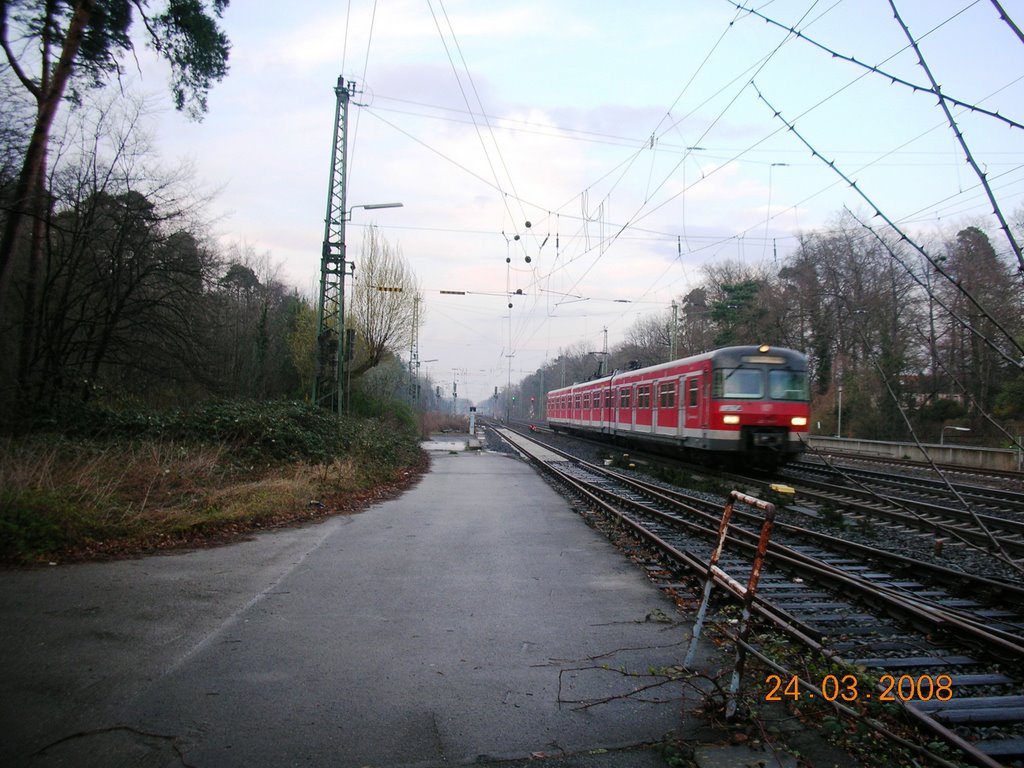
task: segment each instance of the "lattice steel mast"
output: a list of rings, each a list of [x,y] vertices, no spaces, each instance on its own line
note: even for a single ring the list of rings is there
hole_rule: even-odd
[[[346,261],[345,230],[347,216],[346,197],[347,135],[348,105],[354,90],[354,83],[346,83],[340,75],[334,90],[337,97],[328,196],[322,252],[318,326],[317,333],[317,362],[312,395],[314,404],[339,412],[343,409],[344,377],[348,341],[345,337],[344,281],[348,265]]]

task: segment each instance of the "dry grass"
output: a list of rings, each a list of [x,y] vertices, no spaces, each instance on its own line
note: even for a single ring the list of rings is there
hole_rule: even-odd
[[[52,440],[8,441],[0,445],[0,560],[15,562],[107,556],[180,545],[318,517],[345,506],[380,480],[359,469],[362,462],[339,458],[330,464],[293,463],[257,471],[232,465],[225,450],[215,446],[190,446],[169,441],[145,441],[122,445],[104,445]]]
[[[420,431],[421,435],[425,440],[435,433],[447,431],[454,432],[468,432],[469,426],[469,419],[465,416],[455,416],[445,413],[429,412],[419,415]]]

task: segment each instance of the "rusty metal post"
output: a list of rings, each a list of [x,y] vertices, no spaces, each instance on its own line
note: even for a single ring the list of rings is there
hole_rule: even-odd
[[[689,668],[693,662],[706,615],[714,580],[714,573],[722,553],[727,535],[729,523],[733,511],[736,494],[734,490],[730,495],[723,510],[723,514],[720,524],[717,543],[710,556],[701,604],[692,632],[691,643],[684,661],[684,667]]]
[[[737,710],[739,689],[745,665],[746,653],[745,647],[749,634],[751,621],[752,607],[765,558],[776,511],[774,504],[749,497],[745,497],[744,502],[764,510],[765,514],[755,555],[747,585],[743,597],[743,606],[736,663],[732,676],[726,708],[726,719],[731,721]]]

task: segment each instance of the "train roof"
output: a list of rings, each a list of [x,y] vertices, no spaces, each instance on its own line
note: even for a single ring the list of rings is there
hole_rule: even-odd
[[[676,367],[681,363],[692,364],[708,360],[716,367],[738,367],[745,363],[752,362],[751,357],[763,357],[763,362],[775,362],[797,371],[807,371],[807,356],[798,351],[782,347],[772,347],[768,345],[741,345],[721,348],[700,354],[634,370],[615,371],[611,375],[583,382],[579,382],[552,390],[548,393],[570,390],[574,387],[606,383],[616,380],[640,378]]]

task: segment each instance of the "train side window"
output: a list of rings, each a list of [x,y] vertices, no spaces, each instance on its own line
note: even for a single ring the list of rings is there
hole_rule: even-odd
[[[651,407],[651,389],[649,385],[646,385],[637,387],[637,408],[646,409]]]
[[[631,391],[629,387],[625,387],[620,390],[620,397],[619,402],[620,408],[631,408]]]
[[[659,407],[662,408],[670,409],[675,407],[676,389],[676,382],[663,382],[658,385],[659,397]]]
[[[583,408],[586,409],[591,407],[591,392],[586,392],[583,396]]]
[[[688,407],[693,408],[697,407],[698,403],[699,381],[697,378],[691,378],[688,383]]]
[[[582,406],[582,395],[580,394],[576,394],[575,397],[575,408],[579,410]]]

